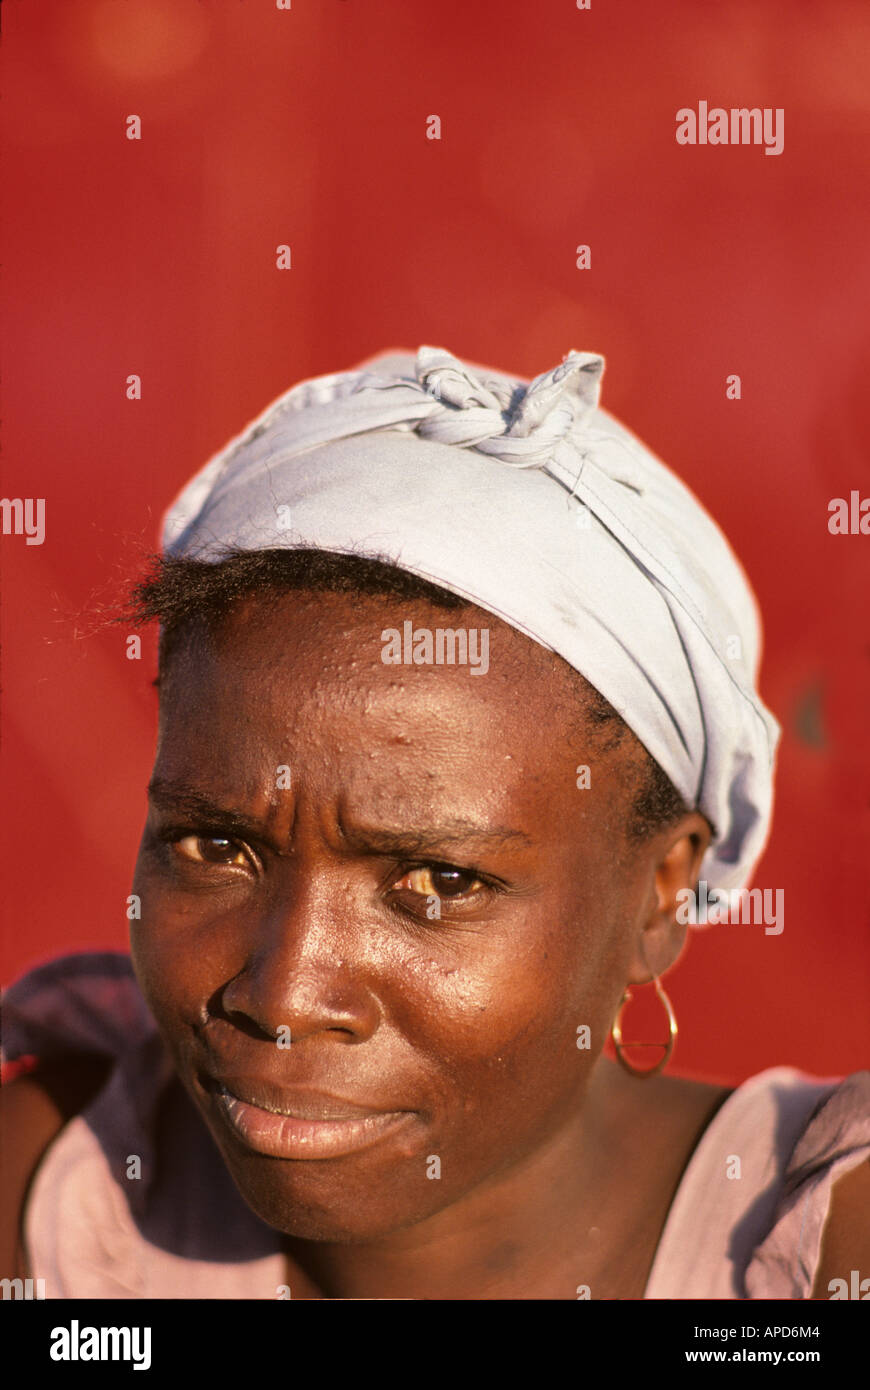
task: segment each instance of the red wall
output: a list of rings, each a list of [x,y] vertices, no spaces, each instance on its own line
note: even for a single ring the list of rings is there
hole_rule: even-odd
[[[830,1075],[868,1064],[868,705],[870,662],[866,599],[870,537],[828,533],[828,500],[869,489],[868,188],[870,10],[862,0],[596,0],[582,12],[572,0],[439,1],[298,0],[285,12],[269,0],[8,0],[3,8],[7,214],[3,250],[7,331],[3,416],[4,496],[46,498],[45,544],[3,537],[4,980],[61,950],[125,945],[124,905],[136,851],[153,740],[153,645],[141,663],[125,660],[123,631],[99,629],[99,604],[114,601],[156,542],[158,517],[181,483],[265,404],[302,376],[345,368],[383,347],[443,346],[458,355],[530,376],[553,367],[571,347],[607,356],[603,402],[685,477],[726,529],[755,584],[767,625],[762,690],[784,726],[775,831],[755,882],[785,891],[785,931],[728,925],[699,932],[669,982],[681,1029],[676,1071],[733,1081],[780,1061]],[[703,99],[712,105],[784,108],[784,153],[768,157],[760,146],[678,146],[674,113]],[[741,374],[742,400],[725,400],[725,376]],[[275,246],[292,245],[292,271],[276,270]],[[124,399],[130,372],[143,377],[142,401]],[[142,117],[142,140],[124,138],[127,115]],[[592,269],[575,268],[577,244],[591,245]],[[428,115],[441,116],[442,140],[425,139]]]

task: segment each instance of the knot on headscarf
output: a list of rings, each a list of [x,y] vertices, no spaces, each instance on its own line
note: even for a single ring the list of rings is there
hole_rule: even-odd
[[[598,403],[604,363],[600,355],[570,351],[559,366],[535,378],[527,385],[475,376],[468,366],[442,348],[420,347],[415,362],[416,379],[406,378],[406,384],[432,398],[432,408],[412,426],[421,438],[453,446],[473,448],[519,468],[538,466],[551,457],[554,445],[572,431],[576,431]],[[374,386],[370,377],[362,379],[359,388]]]

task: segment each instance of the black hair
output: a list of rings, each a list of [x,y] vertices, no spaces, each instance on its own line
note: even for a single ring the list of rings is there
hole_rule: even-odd
[[[158,669],[164,671],[181,634],[195,620],[210,626],[218,625],[240,599],[264,591],[280,592],[303,591],[388,596],[407,601],[424,600],[447,611],[468,607],[468,600],[404,570],[387,560],[309,549],[242,550],[228,547],[218,561],[152,555],[148,574],[133,586],[121,620],[139,627],[156,620],[160,625]],[[658,763],[653,759],[609,702],[579,672],[567,667],[578,688],[580,711],[587,731],[592,730],[598,752],[608,752],[631,741],[638,769],[627,829],[629,840],[643,840],[686,815],[688,808]]]

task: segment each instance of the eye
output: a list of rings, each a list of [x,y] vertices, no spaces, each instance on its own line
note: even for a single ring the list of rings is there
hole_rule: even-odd
[[[396,890],[409,892],[427,898],[433,896],[448,900],[471,896],[486,889],[486,885],[473,871],[438,865],[424,865],[410,870],[393,886]]]
[[[221,837],[204,837],[193,835],[177,837],[171,841],[172,850],[180,857],[194,863],[234,867],[243,867],[250,866],[251,861],[246,851],[235,841]]]

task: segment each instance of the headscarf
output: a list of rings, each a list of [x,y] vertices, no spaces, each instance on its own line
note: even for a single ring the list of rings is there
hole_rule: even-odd
[[[352,370],[303,380],[278,398],[186,484],[163,520],[164,553],[218,563],[229,549],[310,548],[389,561],[492,613],[569,662],[614,706],[690,807],[701,810],[715,830],[701,873],[714,891],[743,886],[766,840],[772,804],[772,777],[778,725],[756,692],[761,630],[754,598],[743,570],[716,524],[684,483],[598,404],[604,361],[599,355],[571,350],[557,367],[526,382],[424,345],[417,353],[383,353]]]

